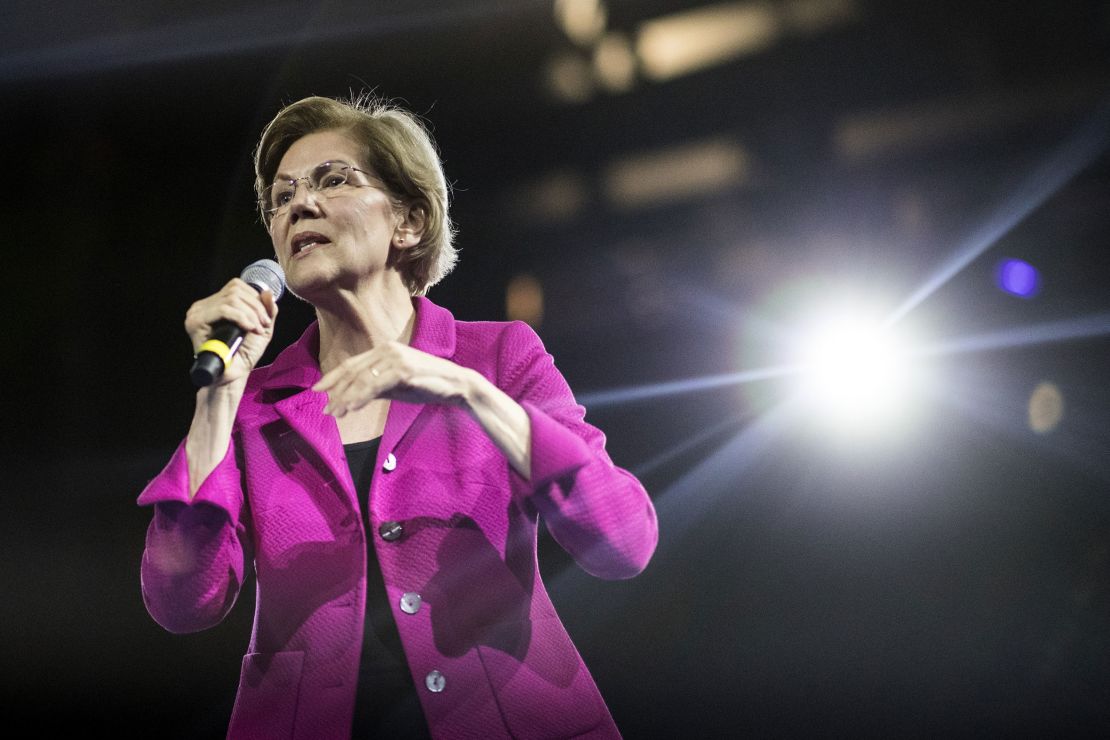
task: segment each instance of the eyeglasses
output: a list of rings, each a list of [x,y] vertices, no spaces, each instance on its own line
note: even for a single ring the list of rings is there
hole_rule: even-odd
[[[369,173],[343,162],[328,161],[316,166],[309,175],[298,178],[278,180],[263,190],[260,200],[260,207],[267,223],[277,216],[287,212],[296,194],[299,181],[305,181],[309,190],[327,198],[334,197],[342,192],[343,186],[348,185],[355,187],[375,187],[375,184],[363,184],[349,181],[350,172],[360,172],[370,177],[374,177]]]

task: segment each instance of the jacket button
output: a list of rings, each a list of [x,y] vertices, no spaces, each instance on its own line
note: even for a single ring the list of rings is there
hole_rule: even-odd
[[[383,463],[383,469],[388,472],[392,471],[396,468],[397,464],[396,458],[393,453],[389,453]]]
[[[398,540],[402,536],[403,528],[400,522],[392,521],[386,521],[381,524],[378,531],[381,538],[386,541],[391,542]]]
[[[428,690],[434,693],[438,693],[443,691],[445,687],[445,677],[439,670],[433,670],[428,673],[425,679],[425,683]]]
[[[419,594],[412,592],[405,592],[400,599],[400,607],[403,612],[411,615],[417,613],[421,607],[422,602],[422,598]]]

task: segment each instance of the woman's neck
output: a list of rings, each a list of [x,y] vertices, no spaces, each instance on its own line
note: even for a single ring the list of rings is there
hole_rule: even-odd
[[[355,291],[342,290],[332,296],[333,300],[315,303],[320,331],[320,343],[319,362],[322,372],[326,373],[350,357],[368,351],[385,342],[393,341],[410,342],[416,315],[411,296],[396,272],[389,271],[373,284],[366,285]]]

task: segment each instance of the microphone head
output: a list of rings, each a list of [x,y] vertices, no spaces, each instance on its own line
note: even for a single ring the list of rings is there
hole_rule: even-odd
[[[271,291],[275,300],[280,299],[285,289],[285,278],[284,271],[278,263],[271,259],[263,259],[252,263],[243,270],[240,277],[243,281],[253,286],[260,291],[266,289]]]

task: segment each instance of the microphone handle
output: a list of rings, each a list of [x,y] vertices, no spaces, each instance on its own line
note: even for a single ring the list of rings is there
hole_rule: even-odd
[[[229,321],[220,321],[215,324],[210,338],[200,346],[190,371],[190,378],[197,389],[210,385],[221,377],[226,367],[244,339],[245,333],[237,324]]]

